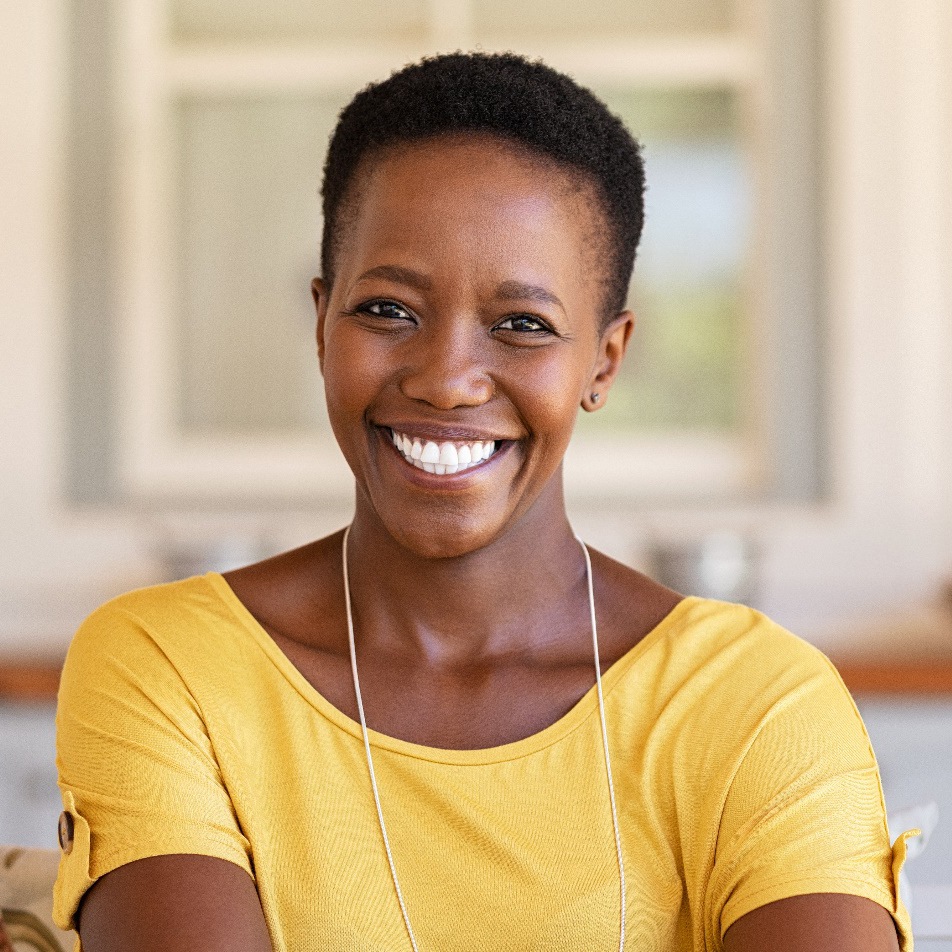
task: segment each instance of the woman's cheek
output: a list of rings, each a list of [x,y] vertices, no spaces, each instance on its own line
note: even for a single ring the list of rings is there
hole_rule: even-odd
[[[563,362],[551,361],[540,361],[538,365],[522,375],[527,403],[531,402],[535,414],[540,421],[545,420],[548,427],[566,427],[570,430],[574,427],[582,386],[582,382],[575,368],[567,368]]]

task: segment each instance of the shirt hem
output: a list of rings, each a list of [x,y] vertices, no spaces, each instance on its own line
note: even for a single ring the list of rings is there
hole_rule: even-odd
[[[95,869],[90,863],[90,878],[96,880],[122,866],[136,861],[160,856],[179,855],[190,855],[205,856],[225,860],[244,869],[254,879],[251,865],[246,855],[224,847],[202,845],[198,846],[181,843],[171,843],[166,845],[143,848],[125,848],[109,852],[96,860]]]

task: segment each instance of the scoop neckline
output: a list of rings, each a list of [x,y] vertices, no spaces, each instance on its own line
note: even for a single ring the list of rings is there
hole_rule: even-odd
[[[368,726],[367,733],[371,746],[416,759],[458,766],[492,764],[526,757],[554,744],[573,731],[597,708],[597,688],[594,683],[572,708],[551,724],[536,733],[509,743],[487,748],[465,749],[436,748],[411,742],[382,733]],[[362,725],[330,702],[309,682],[239,598],[221,573],[210,571],[203,576],[243,627],[301,696],[324,717],[347,734],[362,740]],[[611,665],[601,676],[603,696],[607,696],[636,661],[689,611],[698,598],[694,596],[685,596],[641,639]]]

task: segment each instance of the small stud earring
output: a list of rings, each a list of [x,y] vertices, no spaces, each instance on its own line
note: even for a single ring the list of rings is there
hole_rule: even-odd
[[[596,392],[591,394],[591,402],[596,405],[600,399],[600,394]]]

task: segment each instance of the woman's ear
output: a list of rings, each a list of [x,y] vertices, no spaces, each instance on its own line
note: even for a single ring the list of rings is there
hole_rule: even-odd
[[[635,323],[635,315],[631,310],[622,311],[605,327],[600,336],[599,350],[593,373],[582,399],[581,407],[588,412],[593,412],[605,405],[608,393],[620,369]]]
[[[325,347],[324,342],[325,321],[329,291],[325,281],[321,278],[314,278],[311,285],[311,289],[317,315],[316,332],[317,351],[321,373],[323,373]]]

